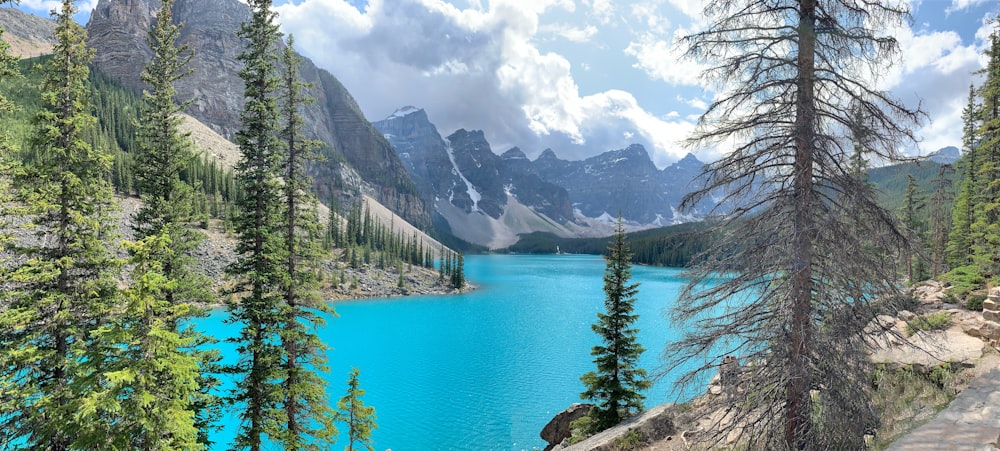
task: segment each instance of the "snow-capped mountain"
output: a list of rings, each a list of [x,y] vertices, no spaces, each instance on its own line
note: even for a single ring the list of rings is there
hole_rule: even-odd
[[[535,231],[548,231],[564,236],[594,236],[608,233],[610,229],[600,225],[614,222],[620,212],[632,228],[660,226],[696,219],[713,206],[709,201],[693,212],[679,213],[677,209],[683,196],[694,189],[693,181],[704,165],[691,155],[661,170],[656,167],[643,146],[636,144],[580,161],[561,160],[550,148],[532,161],[518,148],[509,149],[501,155],[495,154],[481,131],[459,130],[443,139],[423,109],[405,107],[373,125],[393,144],[423,197],[447,222],[455,235],[472,242],[497,247],[516,241],[516,234]]]

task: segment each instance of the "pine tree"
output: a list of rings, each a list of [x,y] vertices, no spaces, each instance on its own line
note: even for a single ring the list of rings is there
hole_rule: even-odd
[[[924,231],[925,224],[921,217],[926,204],[923,193],[917,186],[915,177],[911,174],[907,174],[908,182],[904,194],[904,202],[901,208],[901,219],[903,224],[908,230],[914,238],[914,240],[919,240]],[[906,260],[907,276],[909,283],[913,284],[922,278],[922,265],[920,256],[914,257],[911,252],[907,252],[905,256]],[[914,271],[914,258],[918,259],[917,260],[918,271]]]
[[[0,128],[0,212],[4,213],[11,200],[11,181],[15,148],[7,130]],[[8,393],[15,390],[18,383],[9,365],[12,361],[8,360],[7,352],[8,338],[7,333],[15,328],[16,320],[11,324],[12,319],[0,311],[0,346],[4,346],[0,351],[0,393]],[[9,52],[10,45],[3,39],[4,29],[0,26],[0,84],[19,75],[17,63],[18,58]],[[0,424],[7,424],[19,401],[16,397],[0,396]],[[4,218],[0,220],[0,249],[6,249],[13,239],[10,222]],[[0,94],[0,123],[9,124],[8,119],[17,107],[9,100]],[[0,280],[12,280],[8,271],[11,267],[8,259],[0,257]],[[0,305],[7,305],[11,302],[4,289],[0,294]],[[5,3],[16,3],[12,1],[0,0],[0,7]],[[7,428],[0,426],[0,434],[7,432]],[[0,214],[1,219],[6,215]]]
[[[360,388],[359,378],[360,370],[354,367],[349,376],[347,393],[339,400],[337,416],[338,420],[346,424],[348,428],[348,437],[349,441],[344,451],[353,451],[356,444],[370,451],[374,451],[371,435],[372,431],[378,427],[375,422],[376,414],[374,407],[366,406],[361,398],[366,392]]]
[[[135,215],[133,227],[139,240],[132,248],[144,252],[135,263],[132,280],[143,281],[148,277],[165,279],[154,287],[132,288],[151,292],[130,295],[130,300],[143,303],[131,307],[134,313],[149,318],[142,323],[126,319],[120,326],[138,349],[129,353],[131,344],[121,348],[125,352],[116,361],[127,368],[142,369],[146,371],[120,384],[119,393],[154,393],[142,406],[150,410],[174,411],[182,404],[191,413],[190,420],[200,432],[200,439],[205,446],[208,424],[215,420],[218,400],[211,390],[218,382],[209,370],[217,365],[217,354],[196,349],[201,345],[215,341],[191,328],[179,329],[179,323],[203,313],[192,305],[211,303],[208,279],[194,272],[192,252],[205,237],[189,227],[194,217],[192,209],[194,188],[181,180],[181,172],[197,161],[188,135],[179,131],[180,113],[189,102],[175,103],[176,91],[173,84],[191,72],[186,67],[192,55],[187,45],[177,45],[181,25],[172,23],[173,0],[164,0],[146,40],[154,54],[140,77],[151,88],[143,92],[143,101],[137,126],[136,184],[144,202]],[[141,360],[158,352],[165,359],[182,359],[163,350],[144,349],[159,344],[162,336],[181,335],[173,341],[184,346],[187,357],[202,359],[198,363],[200,370],[190,381],[191,373],[165,370],[163,364],[153,365]],[[185,429],[192,425],[161,422],[157,427],[160,435],[173,436],[170,426]],[[166,388],[180,387],[192,384],[199,389],[196,394]],[[151,437],[144,446],[160,446]],[[158,299],[145,300],[150,296],[162,296]],[[129,383],[138,384],[130,390]]]
[[[982,274],[989,275],[1000,273],[1000,195],[1000,35],[1000,31],[995,31],[991,36],[991,46],[988,52],[990,59],[985,70],[986,78],[979,91],[979,95],[982,100],[979,110],[978,118],[981,122],[976,134],[978,138],[976,150],[976,177],[975,182],[976,188],[973,196],[975,220],[970,226],[973,260],[979,267]]]
[[[15,174],[20,211],[10,211],[27,221],[26,230],[34,230],[33,244],[8,242],[8,250],[20,257],[5,281],[6,306],[0,316],[0,369],[3,388],[13,390],[3,396],[13,402],[1,416],[0,436],[29,448],[55,450],[87,447],[101,440],[91,434],[104,428],[102,412],[82,402],[86,396],[101,389],[101,365],[113,344],[98,341],[92,332],[106,326],[117,312],[114,308],[119,262],[107,248],[112,228],[108,213],[114,205],[110,183],[111,157],[103,148],[91,148],[86,139],[97,121],[91,114],[86,85],[92,53],[85,47],[86,31],[72,19],[76,9],[72,0],[64,0],[56,15],[56,38],[52,57],[45,66],[42,87],[42,109],[35,118],[36,132],[31,143],[35,157]]]
[[[244,193],[236,221],[238,259],[226,269],[235,280],[229,293],[238,296],[238,301],[229,302],[230,322],[243,327],[235,339],[240,356],[239,362],[230,370],[238,375],[232,401],[242,406],[240,416],[241,423],[234,447],[260,451],[264,436],[281,437],[285,418],[278,405],[283,398],[281,379],[282,352],[278,334],[285,321],[281,309],[282,252],[281,225],[280,144],[276,136],[278,113],[276,95],[278,83],[275,58],[279,35],[271,0],[250,0],[251,18],[242,24],[238,34],[247,44],[237,58],[244,66],[240,73],[245,85],[245,104],[241,116],[242,128],[236,132],[236,140],[242,155],[236,167],[237,182]]]
[[[945,164],[939,168],[937,176],[933,181],[935,189],[929,201],[930,217],[931,277],[936,279],[941,274],[947,270],[946,249],[948,243],[950,220],[948,212],[953,199],[951,176],[954,170],[951,165]]]
[[[602,344],[593,347],[591,354],[595,357],[596,371],[586,373],[580,378],[587,389],[579,396],[595,403],[589,414],[588,434],[596,433],[618,424],[622,420],[642,410],[644,396],[641,392],[649,388],[651,384],[644,369],[638,367],[638,360],[645,350],[637,341],[638,328],[633,327],[639,316],[634,313],[635,296],[638,292],[638,283],[631,283],[631,253],[627,244],[621,216],[619,216],[614,240],[608,248],[604,278],[605,312],[597,314],[598,322],[592,325],[593,331],[600,336]]]
[[[742,389],[752,401],[714,407],[727,409],[727,422],[711,432],[720,441],[730,433],[747,449],[858,449],[864,447],[865,429],[878,422],[867,381],[872,367],[866,355],[864,327],[880,313],[896,307],[898,249],[911,246],[894,215],[882,208],[873,190],[853,170],[851,160],[858,148],[870,161],[899,161],[899,149],[915,142],[912,128],[926,117],[870,83],[899,51],[898,41],[884,32],[909,19],[908,5],[893,1],[813,0],[724,0],[705,3],[706,28],[683,38],[689,57],[707,66],[702,78],[715,82],[719,94],[703,115],[688,143],[692,147],[715,147],[724,142],[728,153],[706,167],[697,189],[682,202],[684,210],[720,192],[727,193],[720,206],[724,216],[712,232],[718,233],[705,257],[691,268],[689,283],[674,305],[672,318],[684,337],[667,348],[668,371],[696,361],[707,362],[680,379],[680,383],[701,381],[705,372],[716,370],[722,356],[736,355],[749,363],[741,374]],[[858,111],[862,111],[866,134],[862,146],[850,145]],[[853,221],[853,210],[863,221]]]
[[[304,139],[301,132],[303,121],[298,110],[313,100],[302,94],[306,85],[299,80],[298,69],[302,60],[293,52],[294,38],[290,35],[281,54],[282,72],[280,87],[282,129],[280,135],[284,151],[282,162],[284,214],[284,269],[282,291],[284,324],[280,333],[284,356],[283,406],[286,417],[286,429],[281,437],[286,449],[295,450],[331,443],[336,438],[336,430],[333,424],[333,411],[327,403],[326,382],[318,371],[326,371],[326,347],[314,331],[325,323],[318,312],[335,313],[324,303],[319,291],[319,282],[315,276],[321,253],[320,244],[315,238],[321,233],[316,200],[309,192],[313,180],[306,173],[306,163],[317,158],[314,152],[315,143]]]
[[[958,168],[960,175],[959,189],[952,212],[952,225],[949,234],[947,252],[949,265],[954,268],[960,267],[972,263],[972,237],[971,226],[975,219],[975,207],[977,184],[976,170],[978,166],[977,150],[978,146],[977,127],[978,107],[975,102],[975,93],[974,86],[970,85],[967,105],[963,110],[963,154],[958,163]]]
[[[135,243],[126,243],[131,256],[128,262],[134,266],[131,286],[122,292],[121,301],[124,309],[118,320],[109,326],[97,329],[94,333],[96,339],[115,344],[114,356],[102,367],[103,389],[86,395],[83,412],[104,410],[114,414],[109,428],[99,431],[98,443],[88,444],[87,449],[179,450],[205,449],[205,443],[199,441],[195,404],[204,395],[199,386],[202,372],[201,355],[188,350],[198,344],[198,336],[177,331],[177,323],[192,316],[190,304],[168,302],[168,295],[176,288],[177,280],[166,275],[163,261],[171,261],[176,250],[172,245],[169,232],[165,231],[158,235],[150,235]]]

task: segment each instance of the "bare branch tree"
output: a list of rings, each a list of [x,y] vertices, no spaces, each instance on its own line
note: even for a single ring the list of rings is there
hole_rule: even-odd
[[[905,1],[847,0],[716,0],[706,3],[707,29],[684,38],[689,56],[711,65],[703,76],[722,89],[687,143],[692,147],[725,146],[726,156],[708,166],[702,176],[703,188],[685,198],[686,208],[711,195],[726,192],[719,211],[725,218],[714,232],[720,238],[690,274],[692,278],[672,313],[672,320],[688,331],[682,340],[667,347],[667,372],[695,359],[704,363],[680,382],[697,384],[726,355],[738,355],[743,364],[738,389],[743,401],[727,405],[728,415],[717,426],[718,440],[734,431],[753,448],[818,449],[861,448],[865,431],[878,422],[870,401],[863,329],[898,289],[897,255],[909,242],[893,214],[880,206],[872,189],[856,171],[858,157],[883,162],[902,159],[899,147],[916,141],[910,127],[919,123],[924,115],[876,88],[878,76],[898,50],[894,38],[878,34],[909,19]],[[857,144],[857,130],[864,130],[863,143]]]

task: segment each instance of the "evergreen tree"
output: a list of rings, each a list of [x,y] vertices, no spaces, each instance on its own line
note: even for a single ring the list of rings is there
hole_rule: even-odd
[[[933,181],[935,189],[929,201],[930,217],[931,277],[936,279],[941,274],[947,270],[946,248],[948,243],[950,219],[948,214],[953,198],[951,176],[953,169],[951,165],[945,164],[940,167],[937,176]]]
[[[94,331],[95,339],[115,344],[114,356],[102,368],[103,389],[86,395],[83,412],[106,411],[113,414],[109,427],[95,434],[97,442],[86,445],[86,449],[183,450],[204,449],[205,443],[200,442],[194,402],[203,396],[198,383],[202,373],[200,355],[187,350],[198,344],[196,335],[178,332],[177,323],[191,316],[190,304],[169,302],[168,294],[174,290],[178,281],[166,275],[163,262],[170,261],[177,250],[173,248],[169,232],[165,231],[160,235],[148,236],[136,243],[126,243],[131,255],[129,263],[135,266],[130,287],[122,292],[121,302],[124,307],[119,319],[109,326]]]
[[[281,437],[286,449],[296,450],[332,442],[337,435],[333,423],[333,411],[327,403],[326,382],[318,372],[326,370],[326,347],[314,331],[325,323],[317,312],[333,313],[333,309],[325,304],[319,292],[319,281],[316,277],[321,251],[316,238],[321,233],[315,198],[309,192],[313,180],[306,173],[305,162],[318,158],[314,152],[315,143],[304,139],[301,131],[303,122],[299,109],[313,100],[303,95],[304,84],[299,80],[298,69],[302,60],[293,52],[294,38],[290,35],[281,54],[282,72],[280,87],[282,129],[280,134],[284,152],[282,163],[284,214],[284,269],[282,291],[284,324],[280,333],[284,356],[283,406],[286,417],[286,429]]]
[[[191,72],[185,67],[192,56],[187,45],[176,45],[181,26],[173,23],[172,9],[175,0],[163,0],[147,40],[154,55],[140,76],[150,89],[144,91],[137,129],[136,185],[144,201],[136,213],[133,227],[140,241],[132,248],[141,251],[132,278],[138,282],[157,277],[165,279],[153,287],[138,287],[139,293],[127,298],[140,305],[129,304],[135,313],[149,319],[136,323],[130,317],[119,325],[127,334],[134,334],[116,361],[132,371],[144,370],[134,377],[120,383],[119,394],[136,396],[140,393],[155,394],[142,404],[146,409],[173,411],[186,404],[191,421],[200,429],[201,444],[206,445],[208,424],[215,419],[218,401],[210,389],[219,383],[209,371],[217,365],[217,354],[197,349],[201,345],[215,341],[189,327],[180,332],[178,324],[203,313],[192,305],[209,303],[212,299],[207,278],[194,273],[192,252],[205,237],[189,227],[194,217],[192,207],[195,190],[181,179],[181,173],[196,160],[188,134],[179,132],[180,114],[189,102],[175,103],[176,90],[173,84]],[[165,351],[144,347],[162,345],[159,340],[171,335],[183,335],[173,341],[186,347],[187,357],[199,358],[199,371],[191,381],[189,372],[173,372],[141,360],[155,354],[162,354],[164,359],[182,359]],[[159,424],[159,434],[172,436],[170,426],[187,429],[190,425],[179,424],[175,422]],[[185,386],[191,384],[198,388],[197,395],[178,390],[166,391],[168,387]],[[153,385],[149,387],[137,386],[129,389],[129,383]],[[161,393],[156,391],[156,384],[165,388]],[[151,438],[144,443],[159,443]],[[130,351],[132,345],[139,347],[134,352]],[[209,172],[214,178],[216,169]]]
[[[908,182],[904,194],[904,202],[901,208],[901,217],[903,225],[907,228],[915,240],[919,240],[924,231],[925,225],[921,218],[924,209],[926,205],[923,193],[917,186],[915,177],[911,174],[907,174]],[[906,253],[907,280],[912,284],[922,279],[922,265],[920,256],[914,257],[910,251]],[[917,260],[918,271],[914,271],[914,258],[918,259]]]
[[[667,348],[668,371],[696,361],[708,362],[682,378],[680,383],[700,381],[704,372],[717,370],[718,358],[734,355],[753,364],[744,368],[740,381],[749,401],[711,407],[727,409],[727,422],[711,432],[719,440],[731,433],[746,449],[861,449],[867,428],[878,422],[867,381],[872,367],[866,353],[865,326],[892,303],[897,293],[898,249],[910,245],[896,218],[881,206],[873,189],[855,174],[851,160],[858,149],[872,161],[899,161],[898,149],[914,142],[913,127],[925,117],[870,83],[900,49],[896,40],[884,32],[909,19],[908,6],[897,1],[809,0],[724,0],[705,2],[706,28],[683,38],[689,57],[707,66],[703,79],[714,81],[720,94],[708,107],[688,143],[695,147],[714,147],[726,142],[727,154],[706,167],[697,189],[681,203],[685,210],[723,190],[727,194],[720,204],[725,216],[712,228],[717,234],[705,256],[689,273],[689,282],[674,305],[672,319],[685,336]],[[866,127],[863,145],[851,146],[852,130],[860,110]],[[862,221],[851,220],[855,209]]]
[[[0,424],[8,424],[19,400],[5,395],[16,391],[18,383],[9,365],[12,361],[7,359],[8,331],[14,329],[16,322],[0,311],[0,346],[4,346],[0,351],[0,394],[0,420]],[[15,148],[9,135],[8,129],[0,129],[0,213],[4,213],[11,200],[10,196],[12,192],[11,181]],[[4,29],[0,26],[0,84],[19,75],[17,63],[18,58],[9,52],[9,44],[3,39]],[[8,99],[0,94],[0,123],[9,124],[11,114],[17,107]],[[13,239],[9,220],[0,219],[0,249],[5,249]],[[12,280],[9,273],[10,263],[6,258],[0,257],[0,280]],[[10,304],[6,291],[0,291],[0,305]],[[5,3],[17,3],[13,0],[0,0],[0,7]],[[0,435],[9,431],[6,427],[0,426]]]
[[[86,47],[86,31],[72,19],[76,9],[72,0],[64,0],[57,12],[53,56],[45,66],[41,91],[42,109],[35,118],[36,132],[31,143],[35,157],[15,174],[20,211],[10,211],[27,221],[26,229],[35,231],[31,243],[8,242],[8,249],[19,258],[5,281],[6,306],[0,316],[0,370],[3,388],[12,390],[4,395],[12,403],[2,415],[1,436],[27,448],[55,450],[91,447],[102,439],[88,434],[101,428],[104,417],[98,406],[84,405],[84,397],[101,389],[101,365],[113,344],[98,341],[92,332],[107,325],[117,312],[113,309],[120,262],[106,249],[112,230],[109,214],[113,201],[110,184],[111,156],[102,148],[92,148],[85,140],[97,121],[91,114],[86,85],[92,53]]]
[[[633,327],[638,317],[634,312],[635,296],[638,292],[638,283],[631,283],[631,254],[627,244],[621,216],[619,216],[614,240],[608,248],[604,278],[605,312],[597,314],[598,322],[591,326],[594,332],[600,336],[602,344],[593,347],[591,354],[595,357],[596,371],[586,373],[580,378],[587,389],[580,396],[595,403],[589,414],[590,420],[586,432],[590,434],[596,433],[618,424],[622,420],[642,410],[644,396],[641,392],[651,386],[645,370],[638,367],[638,361],[644,349],[637,341],[638,328]]]
[[[977,153],[978,141],[976,132],[977,128],[977,114],[978,108],[975,102],[975,88],[970,84],[967,106],[963,110],[963,143],[962,156],[958,163],[958,169],[961,176],[959,188],[952,212],[952,225],[949,234],[947,252],[949,265],[954,268],[964,266],[972,263],[971,257],[972,251],[972,237],[971,226],[975,219],[975,193],[978,188],[976,175],[978,163]]]
[[[242,127],[236,132],[236,140],[242,155],[236,167],[236,179],[243,192],[236,221],[238,259],[226,269],[235,280],[230,293],[239,297],[238,301],[229,302],[230,321],[243,327],[236,339],[241,359],[230,371],[238,375],[232,401],[242,406],[240,427],[234,448],[260,451],[264,436],[282,437],[285,418],[278,405],[283,398],[281,379],[282,352],[278,333],[284,322],[280,287],[283,273],[281,253],[283,248],[280,229],[282,205],[280,179],[281,147],[276,135],[278,115],[276,63],[275,58],[279,35],[271,0],[250,0],[251,17],[242,24],[238,34],[247,44],[237,58],[243,65],[240,75],[245,84],[245,104],[241,116]]]
[[[970,226],[973,260],[979,267],[982,274],[997,274],[1000,270],[1000,256],[997,251],[1000,247],[1000,36],[996,30],[991,36],[991,46],[988,52],[989,61],[985,71],[986,78],[978,93],[982,101],[979,109],[978,119],[982,122],[976,132],[977,137],[976,160],[977,166],[973,169],[976,173],[974,199],[974,221]]]
[[[338,401],[338,420],[346,424],[348,428],[348,437],[349,441],[344,451],[353,451],[356,444],[370,451],[374,451],[371,435],[372,431],[378,427],[375,422],[376,416],[374,407],[366,406],[361,398],[366,392],[360,388],[359,379],[360,369],[353,368],[349,376],[347,393]]]

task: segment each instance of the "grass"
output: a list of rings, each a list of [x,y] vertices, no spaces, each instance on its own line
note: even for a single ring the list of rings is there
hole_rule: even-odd
[[[919,316],[907,322],[907,328],[909,333],[911,334],[922,331],[945,330],[952,324],[952,318],[950,314],[946,312],[938,312],[932,314]]]
[[[950,385],[954,369],[952,365],[945,363],[925,373],[916,368],[907,366],[894,368],[882,364],[878,367],[873,376],[874,393],[873,400],[880,414],[881,421],[873,444],[873,449],[884,449],[896,439],[927,421],[938,411],[946,407],[953,397]]]

